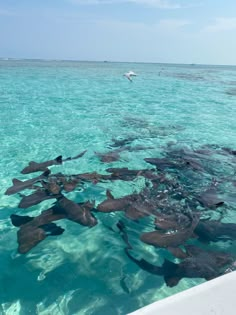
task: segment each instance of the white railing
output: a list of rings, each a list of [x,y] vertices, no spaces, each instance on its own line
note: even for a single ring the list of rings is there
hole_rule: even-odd
[[[236,315],[236,271],[232,272],[227,274],[206,282],[184,291],[159,301],[153,303],[127,315],[214,315]]]

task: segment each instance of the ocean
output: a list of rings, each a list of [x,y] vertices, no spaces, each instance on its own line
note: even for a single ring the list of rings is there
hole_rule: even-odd
[[[115,199],[149,190],[152,185],[151,180],[142,175],[142,170],[131,179],[123,178],[108,180],[83,180],[70,192],[62,190],[64,196],[76,203],[93,202],[93,215],[98,220],[95,226],[87,227],[66,218],[54,222],[65,231],[60,235],[49,235],[26,253],[19,253],[17,239],[19,228],[13,225],[10,218],[11,214],[35,217],[55,204],[56,198],[48,199],[26,208],[19,207],[19,203],[24,196],[32,193],[31,188],[9,195],[5,194],[15,178],[22,181],[34,178],[42,173],[21,174],[22,169],[31,161],[40,162],[52,160],[61,155],[64,159],[75,156],[86,150],[82,157],[49,167],[52,174],[62,173],[66,176],[94,172],[105,175],[110,175],[109,168],[127,168],[131,170],[151,169],[153,174],[167,176],[175,190],[173,181],[188,194],[169,198],[167,186],[161,184],[156,188],[156,194],[166,193],[166,197],[160,200],[160,207],[155,204],[155,211],[172,213],[186,211],[201,213],[204,219],[219,220],[224,223],[236,223],[236,153],[236,66],[221,66],[137,63],[24,60],[0,60],[0,123],[1,145],[0,176],[0,263],[1,267],[0,282],[0,314],[85,315],[105,315],[126,314],[148,304],[206,281],[204,278],[183,278],[173,287],[168,286],[162,276],[153,274],[141,268],[125,254],[127,233],[132,248],[129,253],[138,260],[144,259],[153,265],[161,266],[165,258],[177,264],[181,261],[173,256],[166,248],[155,247],[140,241],[140,234],[155,230],[153,214],[134,220],[125,210],[104,212],[95,210],[106,199],[110,192]],[[207,249],[220,250],[236,255],[236,244],[233,238],[201,243],[196,237],[186,240],[190,243]],[[217,188],[217,200],[223,200],[223,205],[202,205],[197,197],[210,187]],[[157,168],[145,159],[165,158],[173,164]],[[138,74],[131,83],[123,74],[131,70]],[[103,154],[111,152],[112,159],[107,161]],[[121,232],[117,225],[120,221],[126,232]]]

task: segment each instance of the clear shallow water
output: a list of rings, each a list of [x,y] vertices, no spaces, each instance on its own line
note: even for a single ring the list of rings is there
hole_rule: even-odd
[[[24,180],[35,176],[23,175],[19,172],[31,161],[44,161],[52,159],[61,154],[65,157],[74,156],[87,148],[86,154],[80,159],[52,167],[51,171],[72,174],[96,171],[104,174],[107,167],[152,168],[142,159],[161,156],[170,142],[193,150],[207,144],[236,149],[236,112],[235,107],[236,67],[193,66],[183,65],[40,61],[0,61],[0,124],[1,146],[0,177],[0,245],[1,251],[0,300],[3,314],[124,314],[204,281],[200,279],[182,279],[176,287],[168,288],[161,277],[154,276],[140,269],[124,255],[124,243],[118,232],[111,230],[121,217],[125,223],[132,243],[138,256],[160,265],[164,257],[171,258],[164,249],[157,249],[142,243],[138,240],[139,231],[151,230],[151,220],[146,218],[136,222],[127,219],[121,211],[108,214],[97,213],[99,224],[91,229],[66,220],[57,221],[66,230],[63,235],[56,237],[49,237],[39,244],[26,255],[17,255],[16,227],[12,226],[9,216],[14,213],[21,215],[37,215],[43,210],[47,209],[54,201],[46,201],[25,210],[17,208],[21,197],[14,195],[8,196],[3,194],[11,184],[12,177]],[[67,195],[70,199],[78,201],[95,200],[97,205],[104,200],[107,188],[111,189],[115,197],[120,197],[142,189],[145,180],[141,177],[133,182],[119,181],[85,185],[83,192],[76,191]],[[112,138],[124,138],[128,136],[136,137],[132,144],[155,148],[132,152],[128,151],[122,152],[120,161],[107,164],[100,162],[94,152],[107,152]],[[225,176],[235,181],[235,162],[225,157],[220,157],[222,163],[216,163],[213,176],[206,178],[197,189],[201,190],[212,178]],[[227,197],[228,204],[224,221],[236,223],[235,187],[226,184],[223,192]],[[213,243],[214,248],[223,248],[230,252],[236,252],[235,243]],[[132,84],[121,74],[131,69],[139,74]]]

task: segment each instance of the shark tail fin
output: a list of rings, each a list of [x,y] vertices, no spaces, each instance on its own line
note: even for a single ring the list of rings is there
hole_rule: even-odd
[[[147,261],[143,259],[137,260],[139,259],[134,258],[129,252],[129,249],[127,248],[125,248],[125,252],[128,257],[142,269],[152,274],[159,275],[163,275],[163,268],[158,266],[153,265]]]
[[[81,157],[88,151],[86,150],[85,150],[76,156],[71,159],[76,159]]]

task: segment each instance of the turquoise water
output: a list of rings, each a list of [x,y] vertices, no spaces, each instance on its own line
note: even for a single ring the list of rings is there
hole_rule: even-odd
[[[31,161],[45,161],[61,155],[66,158],[87,150],[83,157],[51,168],[53,173],[73,174],[96,171],[105,175],[107,167],[128,167],[132,169],[152,168],[143,158],[160,157],[170,143],[190,149],[196,149],[208,144],[236,150],[236,67],[127,63],[110,63],[55,61],[14,61],[0,61],[0,124],[1,146],[0,177],[0,244],[1,252],[0,299],[1,305],[0,314],[110,314],[124,314],[204,281],[200,279],[182,279],[176,287],[168,288],[161,277],[154,276],[140,269],[127,258],[124,253],[125,244],[114,227],[120,218],[125,222],[130,239],[135,244],[136,254],[158,265],[166,254],[164,249],[158,249],[141,243],[137,237],[140,232],[150,228],[150,221],[146,218],[137,223],[127,219],[122,212],[97,213],[99,224],[92,228],[84,227],[67,220],[58,221],[59,225],[65,228],[64,234],[57,237],[49,237],[35,247],[25,255],[17,254],[17,228],[12,225],[9,218],[11,214],[28,215],[36,216],[49,207],[55,200],[46,201],[24,210],[17,207],[21,197],[17,194],[9,196],[3,194],[10,185],[13,178],[24,180],[35,176],[23,175],[19,172]],[[80,190],[67,194],[68,198],[78,201],[95,200],[97,205],[106,198],[106,188],[111,189],[115,197],[120,197],[142,189],[145,184],[143,178],[128,182],[118,181],[93,184],[88,182]],[[127,137],[134,137],[133,145],[141,145],[148,148],[144,150],[121,152],[121,160],[110,163],[102,163],[94,152],[108,152],[113,138],[120,139]],[[213,176],[205,178],[208,183],[214,177],[221,178],[225,177],[235,180],[235,161],[222,155],[220,163],[216,163]],[[225,184],[224,190],[228,203],[224,221],[236,223],[236,206],[235,187]],[[235,242],[216,245],[230,252],[236,252]],[[122,74],[130,70],[134,71],[139,75],[130,83]],[[197,189],[201,190],[207,182],[196,183]]]

